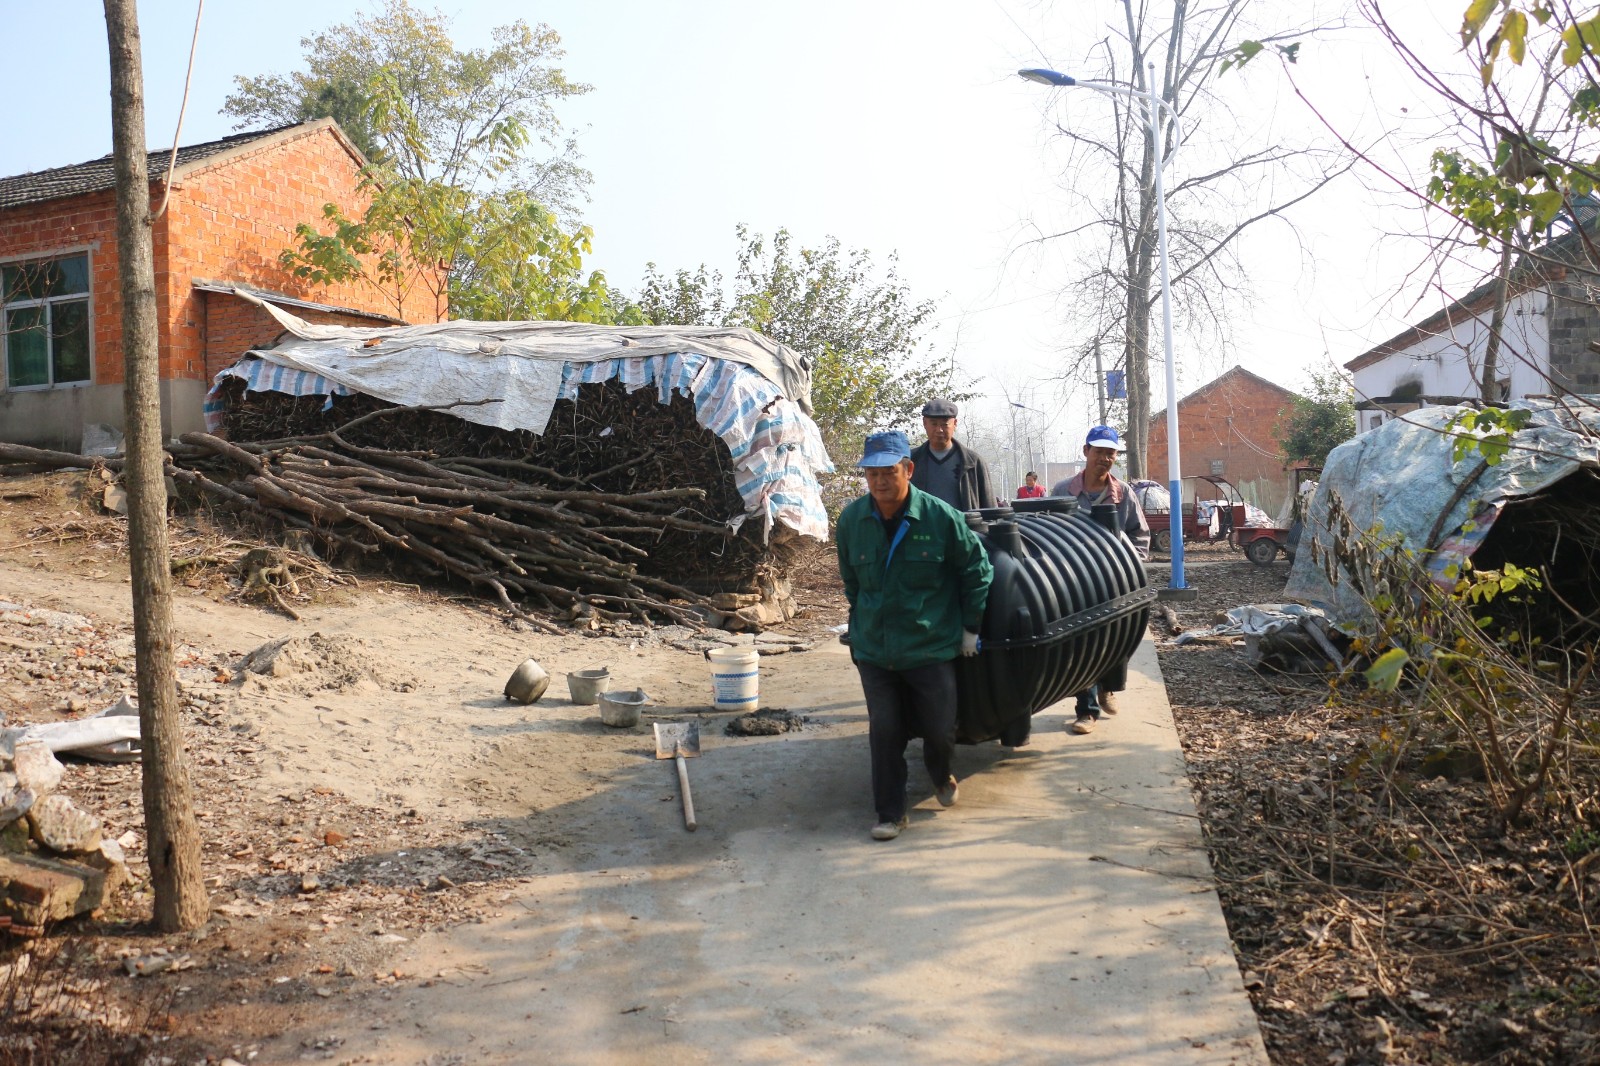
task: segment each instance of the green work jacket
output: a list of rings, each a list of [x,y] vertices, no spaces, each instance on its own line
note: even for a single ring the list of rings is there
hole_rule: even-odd
[[[913,485],[904,518],[906,531],[893,553],[869,494],[849,503],[839,517],[836,540],[842,578],[850,606],[849,639],[853,658],[895,671],[954,659],[960,654],[963,629],[979,630],[993,573],[987,554],[962,513]]]

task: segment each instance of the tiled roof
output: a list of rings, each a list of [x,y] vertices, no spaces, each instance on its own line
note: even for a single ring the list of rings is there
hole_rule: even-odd
[[[1251,382],[1280,394],[1286,402],[1296,399],[1300,394],[1236,365],[1218,377],[1180,398],[1179,402],[1180,412],[1183,405],[1188,404],[1214,389],[1235,381]],[[1151,425],[1165,417],[1166,407],[1150,415]]]
[[[87,162],[4,178],[0,178],[0,210],[28,204],[82,195],[115,188],[114,160],[108,155]],[[177,165],[181,168],[295,127],[285,126],[272,129],[246,132],[213,141],[178,148]],[[153,180],[164,178],[172,150],[167,149],[148,153],[148,173]]]

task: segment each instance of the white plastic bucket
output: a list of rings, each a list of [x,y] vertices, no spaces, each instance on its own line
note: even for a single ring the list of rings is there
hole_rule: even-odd
[[[711,664],[714,696],[714,710],[733,711],[753,711],[757,709],[759,694],[758,654],[754,650],[733,648],[711,650],[707,654]]]

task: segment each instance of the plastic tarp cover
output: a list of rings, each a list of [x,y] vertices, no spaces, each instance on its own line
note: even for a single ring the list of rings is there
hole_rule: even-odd
[[[1145,513],[1170,514],[1170,494],[1168,488],[1156,482],[1147,480],[1140,480],[1132,483],[1132,487],[1141,506]]]
[[[1226,612],[1224,620],[1211,627],[1186,631],[1175,638],[1173,644],[1183,645],[1211,636],[1248,635],[1265,636],[1283,629],[1301,627],[1305,619],[1322,616],[1323,612],[1318,609],[1297,604],[1257,604],[1232,608]]]
[[[1265,511],[1253,504],[1246,502],[1244,506],[1246,516],[1243,525],[1248,528],[1274,528],[1272,521]]]
[[[496,400],[462,417],[505,430],[547,425],[564,364],[693,352],[746,365],[772,382],[779,392],[811,413],[809,361],[789,348],[746,328],[701,326],[639,327],[552,321],[483,322],[462,320],[409,326],[353,327],[310,323],[241,289],[234,294],[265,309],[293,338],[270,349],[271,361],[294,369],[312,372],[368,395],[389,399],[385,392],[411,395],[408,405],[445,404],[471,398]]]
[[[733,530],[752,517],[761,522],[764,537],[778,521],[802,534],[826,540],[829,528],[818,479],[833,470],[819,431],[809,414],[809,368],[793,351],[748,330],[692,327],[647,329],[555,322],[498,323],[456,322],[414,327],[347,327],[312,325],[257,299],[297,338],[272,349],[256,350],[218,374],[206,402],[207,428],[218,428],[225,412],[221,388],[230,377],[244,380],[247,390],[333,397],[358,392],[404,406],[456,406],[448,413],[490,427],[544,433],[557,401],[576,397],[579,385],[619,379],[629,391],[653,386],[663,404],[678,390],[693,399],[699,424],[718,435],[729,447],[745,512],[728,522]]]
[[[1372,614],[1342,575],[1336,584],[1325,573],[1334,536],[1329,526],[1329,505],[1337,498],[1356,528],[1377,532],[1422,557],[1435,526],[1439,525],[1441,546],[1427,563],[1436,580],[1446,581],[1483,541],[1504,504],[1550,487],[1583,466],[1600,467],[1600,410],[1581,397],[1563,405],[1551,400],[1521,400],[1510,406],[1530,411],[1529,422],[1513,436],[1503,460],[1478,472],[1483,458],[1475,449],[1458,462],[1453,461],[1454,437],[1445,432],[1450,420],[1469,408],[1452,406],[1422,408],[1356,437],[1331,451],[1307,514],[1305,530],[1284,595],[1322,608],[1336,625],[1363,627]],[[1469,478],[1473,483],[1457,498],[1457,489]]]

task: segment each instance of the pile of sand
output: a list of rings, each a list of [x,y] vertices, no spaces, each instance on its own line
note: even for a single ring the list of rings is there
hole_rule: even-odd
[[[318,632],[305,637],[283,638],[266,643],[249,652],[237,666],[236,673],[246,685],[254,684],[270,687],[273,691],[301,694],[330,691],[411,691],[415,686],[415,678],[396,672],[393,662],[379,662],[367,642],[358,638],[326,636]]]

